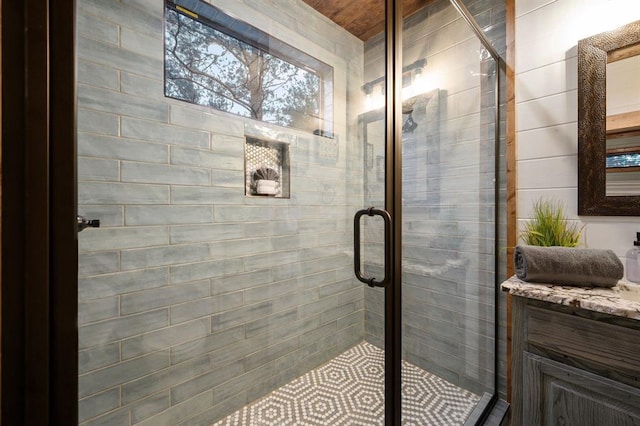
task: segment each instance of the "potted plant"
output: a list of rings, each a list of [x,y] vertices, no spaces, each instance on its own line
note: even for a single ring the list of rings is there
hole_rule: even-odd
[[[277,185],[279,178],[278,172],[271,168],[267,167],[260,167],[254,171],[253,175],[253,179],[255,183],[256,194],[267,195],[275,195],[277,192]]]
[[[582,228],[578,228],[577,224],[569,224],[564,216],[564,205],[559,201],[554,201],[543,199],[534,202],[533,207],[533,218],[526,223],[524,231],[521,232],[521,237],[527,245],[548,247],[553,246],[575,247],[579,244]]]

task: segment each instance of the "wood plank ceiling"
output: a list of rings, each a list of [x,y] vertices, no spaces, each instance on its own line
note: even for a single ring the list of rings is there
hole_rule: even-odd
[[[366,41],[384,30],[384,23],[385,13],[384,8],[385,4],[385,0],[303,0],[303,1],[334,22],[365,42]],[[403,0],[403,12],[404,16],[409,16],[421,8],[432,2],[434,0]]]

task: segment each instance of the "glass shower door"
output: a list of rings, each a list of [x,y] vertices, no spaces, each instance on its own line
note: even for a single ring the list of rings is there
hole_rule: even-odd
[[[495,216],[498,206],[496,158],[500,154],[496,149],[496,64],[467,23],[448,1],[436,1],[405,20],[403,31],[403,59],[407,84],[403,91],[402,164],[402,392],[402,424],[457,425],[474,422],[495,393],[496,290],[497,225]]]
[[[391,260],[384,214],[380,213],[392,200],[386,199],[389,139],[385,119],[385,32],[362,42],[299,1],[143,0],[114,1],[78,0],[78,213],[89,219],[100,219],[100,227],[79,233],[79,416],[81,425],[340,424],[341,420],[385,425],[385,389],[385,348],[390,342],[385,331],[385,282]],[[494,69],[482,52],[482,47],[447,1],[439,0],[405,18],[402,75],[402,164],[401,209],[393,219],[402,225],[402,272],[401,353],[401,387],[403,424],[462,424],[485,394],[494,394],[493,306],[495,181],[491,92]],[[354,257],[369,280],[370,287],[353,277]],[[354,212],[365,210],[356,220],[361,230],[354,246]]]

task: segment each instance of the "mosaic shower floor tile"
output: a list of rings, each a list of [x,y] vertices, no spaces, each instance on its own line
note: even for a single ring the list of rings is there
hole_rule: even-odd
[[[382,350],[364,341],[329,362],[283,386],[259,400],[245,407],[214,424],[213,426],[361,426],[384,425],[384,354]],[[480,399],[477,395],[456,386],[403,360],[402,369],[402,424],[408,426],[453,426],[462,424]]]

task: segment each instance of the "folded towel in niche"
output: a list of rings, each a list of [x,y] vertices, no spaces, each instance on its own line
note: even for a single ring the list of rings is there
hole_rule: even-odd
[[[584,287],[614,287],[623,276],[624,271],[622,263],[615,253],[611,250],[599,249],[587,249],[559,247],[517,246],[514,257],[516,276],[525,281]]]

